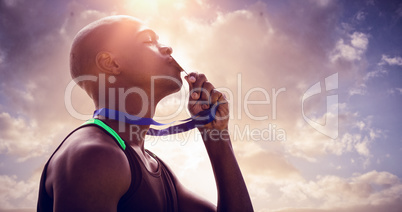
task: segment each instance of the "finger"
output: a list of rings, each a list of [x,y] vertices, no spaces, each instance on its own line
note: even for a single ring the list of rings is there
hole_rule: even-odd
[[[215,89],[211,91],[210,101],[211,105],[213,105],[217,103],[219,98],[221,98],[221,97],[223,94]]]
[[[195,72],[193,72],[183,77],[187,80],[188,83],[192,85],[196,80],[196,76],[199,74]]]
[[[221,114],[217,117],[217,120],[223,120],[228,119],[230,114],[229,113],[229,106],[226,98],[224,94],[222,92],[221,94],[223,95],[220,95],[217,101],[218,106],[217,111],[217,113]]]
[[[197,103],[198,102],[199,94],[195,93],[194,91],[198,89],[193,87],[195,86],[194,85],[198,78],[199,78],[199,74],[197,72],[193,72],[189,74],[185,77],[188,82],[189,86],[189,108],[193,108]]]
[[[230,114],[229,112],[229,108],[228,110],[227,104],[223,105],[219,105],[219,107],[217,111],[216,120],[219,121],[224,121],[228,119],[229,119]]]
[[[226,105],[227,108],[228,106],[228,101],[225,94],[222,93],[218,91],[216,91],[214,95],[213,96],[212,98],[211,96],[211,103],[214,104],[218,103],[220,105]]]
[[[189,85],[189,90],[191,91],[193,88],[193,83],[195,82],[198,75],[199,74],[195,72],[191,72],[191,73],[184,77],[188,83]]]
[[[192,89],[190,91],[190,95],[192,99],[196,99],[200,98],[200,94],[202,90],[202,86],[207,80],[206,76],[203,74],[198,74],[195,76],[196,80],[193,84]]]
[[[199,102],[204,110],[209,109],[210,107],[211,102],[210,101],[211,92],[213,92],[214,88],[214,86],[209,82],[207,81],[203,83],[202,88],[200,94]]]

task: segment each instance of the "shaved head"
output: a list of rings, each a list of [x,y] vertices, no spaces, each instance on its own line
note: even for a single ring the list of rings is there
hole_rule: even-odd
[[[150,102],[152,98],[159,100],[172,93],[179,91],[182,84],[180,76],[181,69],[171,56],[172,49],[158,42],[158,38],[157,34],[138,19],[128,16],[111,16],[96,21],[83,28],[76,36],[73,42],[70,54],[70,72],[72,77],[77,84],[86,91],[97,106],[110,92],[126,91],[130,92],[134,89],[140,89],[144,95],[141,94],[145,102]],[[112,94],[124,100],[124,95],[120,93]],[[154,80],[156,76],[159,80]],[[146,101],[144,96],[148,96]]]
[[[85,75],[96,75],[98,74],[95,68],[96,64],[96,57],[99,52],[104,51],[110,51],[118,45],[117,42],[122,40],[118,38],[124,33],[124,23],[129,23],[132,25],[140,27],[142,22],[139,20],[129,16],[111,16],[96,21],[88,25],[78,32],[73,42],[70,54],[70,73],[73,79]],[[86,90],[83,82],[77,83]]]

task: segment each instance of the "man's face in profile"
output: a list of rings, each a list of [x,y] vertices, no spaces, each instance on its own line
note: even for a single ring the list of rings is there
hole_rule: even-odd
[[[121,72],[124,77],[133,78],[133,85],[143,87],[148,87],[152,77],[158,77],[158,80],[155,85],[164,89],[173,90],[177,91],[181,86],[182,82],[180,76],[181,71],[171,56],[172,49],[159,43],[157,34],[142,23],[135,20],[124,20],[118,29],[119,33],[114,33],[113,41],[108,45],[117,50],[113,52],[116,56],[116,60],[120,66]]]
[[[90,80],[82,81],[80,85],[89,95],[95,101],[95,105],[102,104],[106,104],[105,99],[110,99],[110,102],[118,101],[120,105],[125,105],[125,101],[128,95],[133,96],[140,96],[143,107],[145,111],[152,102],[158,102],[165,97],[180,90],[182,86],[182,81],[180,77],[181,68],[171,56],[172,49],[159,43],[157,34],[142,23],[142,22],[134,18],[125,16],[120,16],[116,17],[108,17],[92,23],[80,31],[77,35],[73,43],[70,57],[72,79],[76,79],[81,76],[95,76],[99,80]]]

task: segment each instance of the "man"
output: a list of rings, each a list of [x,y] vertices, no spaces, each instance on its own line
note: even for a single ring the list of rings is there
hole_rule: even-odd
[[[42,176],[39,194],[38,211],[92,211],[96,212],[109,211],[253,211],[248,192],[231,146],[228,130],[228,104],[223,94],[217,91],[203,74],[191,73],[185,77],[190,86],[189,112],[193,115],[208,109],[213,105],[217,105],[214,121],[198,128],[201,134],[212,165],[218,191],[218,201],[216,206],[188,191],[160,158],[144,148],[144,139],[150,125],[126,123],[121,120],[99,116],[90,123],[75,130],[65,139],[46,164]],[[180,90],[182,83],[180,76],[181,69],[171,56],[172,48],[159,44],[156,34],[137,19],[125,15],[104,18],[89,25],[80,31],[74,40],[71,51],[71,75],[94,101],[96,109],[107,108],[146,118],[152,118],[157,104],[164,97]],[[96,80],[90,78],[86,76],[95,76]],[[159,78],[152,82],[155,76]],[[103,86],[104,90],[98,89]]]

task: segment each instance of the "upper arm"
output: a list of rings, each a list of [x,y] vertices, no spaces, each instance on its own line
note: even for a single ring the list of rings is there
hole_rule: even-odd
[[[118,202],[121,197],[127,190],[130,184],[130,171],[127,159],[122,151],[116,148],[108,148],[102,145],[84,144],[71,149],[61,158],[57,168],[56,176],[53,185],[54,211],[95,211],[99,212],[106,211],[116,211]]]
[[[216,206],[204,198],[192,192],[183,185],[169,167],[166,165],[173,178],[173,180],[175,184],[178,198],[178,201],[179,211],[189,211],[196,212],[201,211],[199,212],[210,211],[217,211]]]

